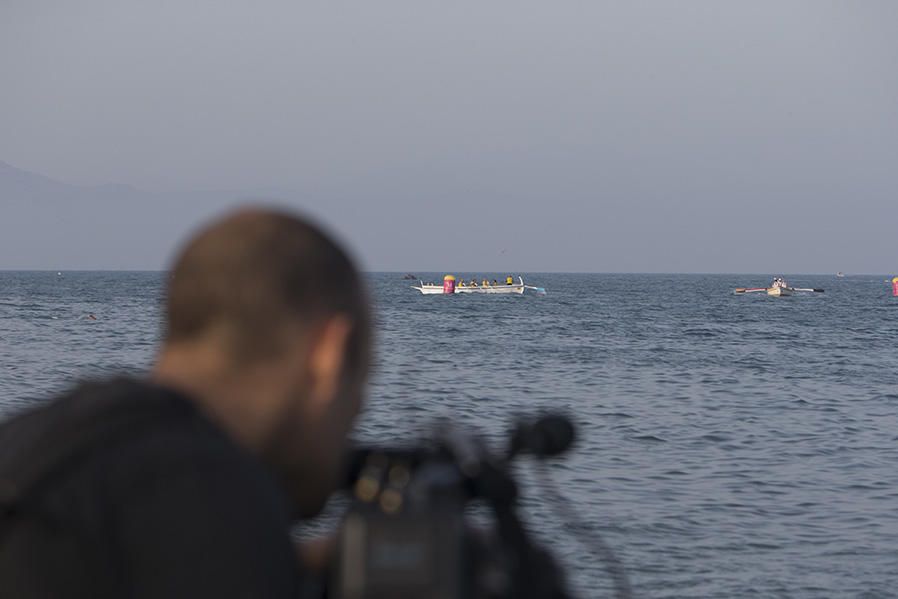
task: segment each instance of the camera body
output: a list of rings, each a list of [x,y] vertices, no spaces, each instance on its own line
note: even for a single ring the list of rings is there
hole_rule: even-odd
[[[459,599],[472,596],[464,516],[464,499],[454,485],[425,482],[433,465],[425,465],[411,472],[403,459],[381,455],[369,456],[370,461],[384,464],[386,484],[374,492],[375,476],[382,473],[380,468],[369,463],[354,486],[354,500],[344,518],[339,538],[337,573],[334,588],[337,597],[348,599],[397,599],[429,597],[436,599]],[[452,479],[451,467],[440,475]],[[409,474],[408,484],[403,485],[401,479]]]
[[[346,487],[352,498],[341,527],[336,558],[329,587],[329,597],[342,599],[478,599],[568,597],[560,572],[551,556],[534,544],[524,530],[516,511],[517,487],[509,469],[511,457],[523,451],[551,454],[565,450],[574,436],[569,420],[557,418],[538,421],[552,426],[520,425],[514,431],[506,457],[492,456],[477,439],[442,431],[431,444],[408,449],[380,448],[358,449],[353,452]],[[474,501],[487,507],[491,526],[475,528],[466,513]]]

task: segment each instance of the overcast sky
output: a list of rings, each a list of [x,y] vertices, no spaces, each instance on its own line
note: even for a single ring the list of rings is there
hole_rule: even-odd
[[[0,0],[0,161],[78,186],[123,182],[154,193],[221,189],[221,205],[242,197],[278,198],[317,216],[354,248],[365,268],[377,270],[469,270],[693,272],[890,272],[898,269],[898,2],[675,2],[377,1],[361,2]],[[133,268],[162,267],[174,248],[148,238],[135,254]],[[184,227],[215,210],[184,207]],[[14,222],[20,209],[1,197],[2,218]],[[121,227],[98,213],[94,226]]]

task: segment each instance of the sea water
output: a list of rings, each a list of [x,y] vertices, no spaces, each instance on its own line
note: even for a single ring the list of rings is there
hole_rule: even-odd
[[[514,418],[547,409],[563,410],[577,422],[578,438],[569,455],[550,461],[551,473],[579,516],[577,524],[560,516],[521,460],[523,515],[529,528],[562,558],[573,587],[584,597],[607,595],[610,582],[596,558],[573,537],[574,527],[601,535],[624,562],[637,595],[656,597],[888,597],[898,588],[898,298],[891,298],[886,276],[786,276],[794,286],[825,288],[825,292],[782,298],[732,294],[735,287],[767,285],[770,275],[643,275],[529,274],[524,281],[546,288],[548,294],[517,297],[490,295],[421,296],[398,274],[369,274],[376,323],[376,351],[368,402],[355,434],[371,443],[423,437],[439,419],[478,431],[497,448]],[[41,401],[79,379],[146,370],[159,343],[164,273],[48,272],[4,272],[0,274],[0,413],[9,414]],[[505,273],[455,273],[467,277],[504,279]],[[427,280],[439,280],[443,273],[417,273]]]

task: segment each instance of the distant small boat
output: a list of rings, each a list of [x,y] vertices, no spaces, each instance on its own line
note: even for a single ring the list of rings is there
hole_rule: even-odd
[[[839,278],[843,278],[845,276],[843,272],[840,271],[835,275]]]
[[[775,277],[770,287],[758,288],[735,288],[735,294],[741,294],[759,292],[766,292],[767,296],[780,297],[785,297],[792,296],[794,292],[808,292],[823,293],[824,289],[814,288],[798,288],[790,287],[782,277]]]

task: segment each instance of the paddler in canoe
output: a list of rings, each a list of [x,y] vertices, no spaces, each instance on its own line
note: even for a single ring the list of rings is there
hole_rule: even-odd
[[[804,292],[823,293],[824,289],[814,288],[796,288],[790,287],[783,277],[774,277],[769,287],[763,288],[737,288],[735,291],[736,294],[741,294],[757,292],[765,292],[769,295],[774,296],[790,296],[795,292]]]

